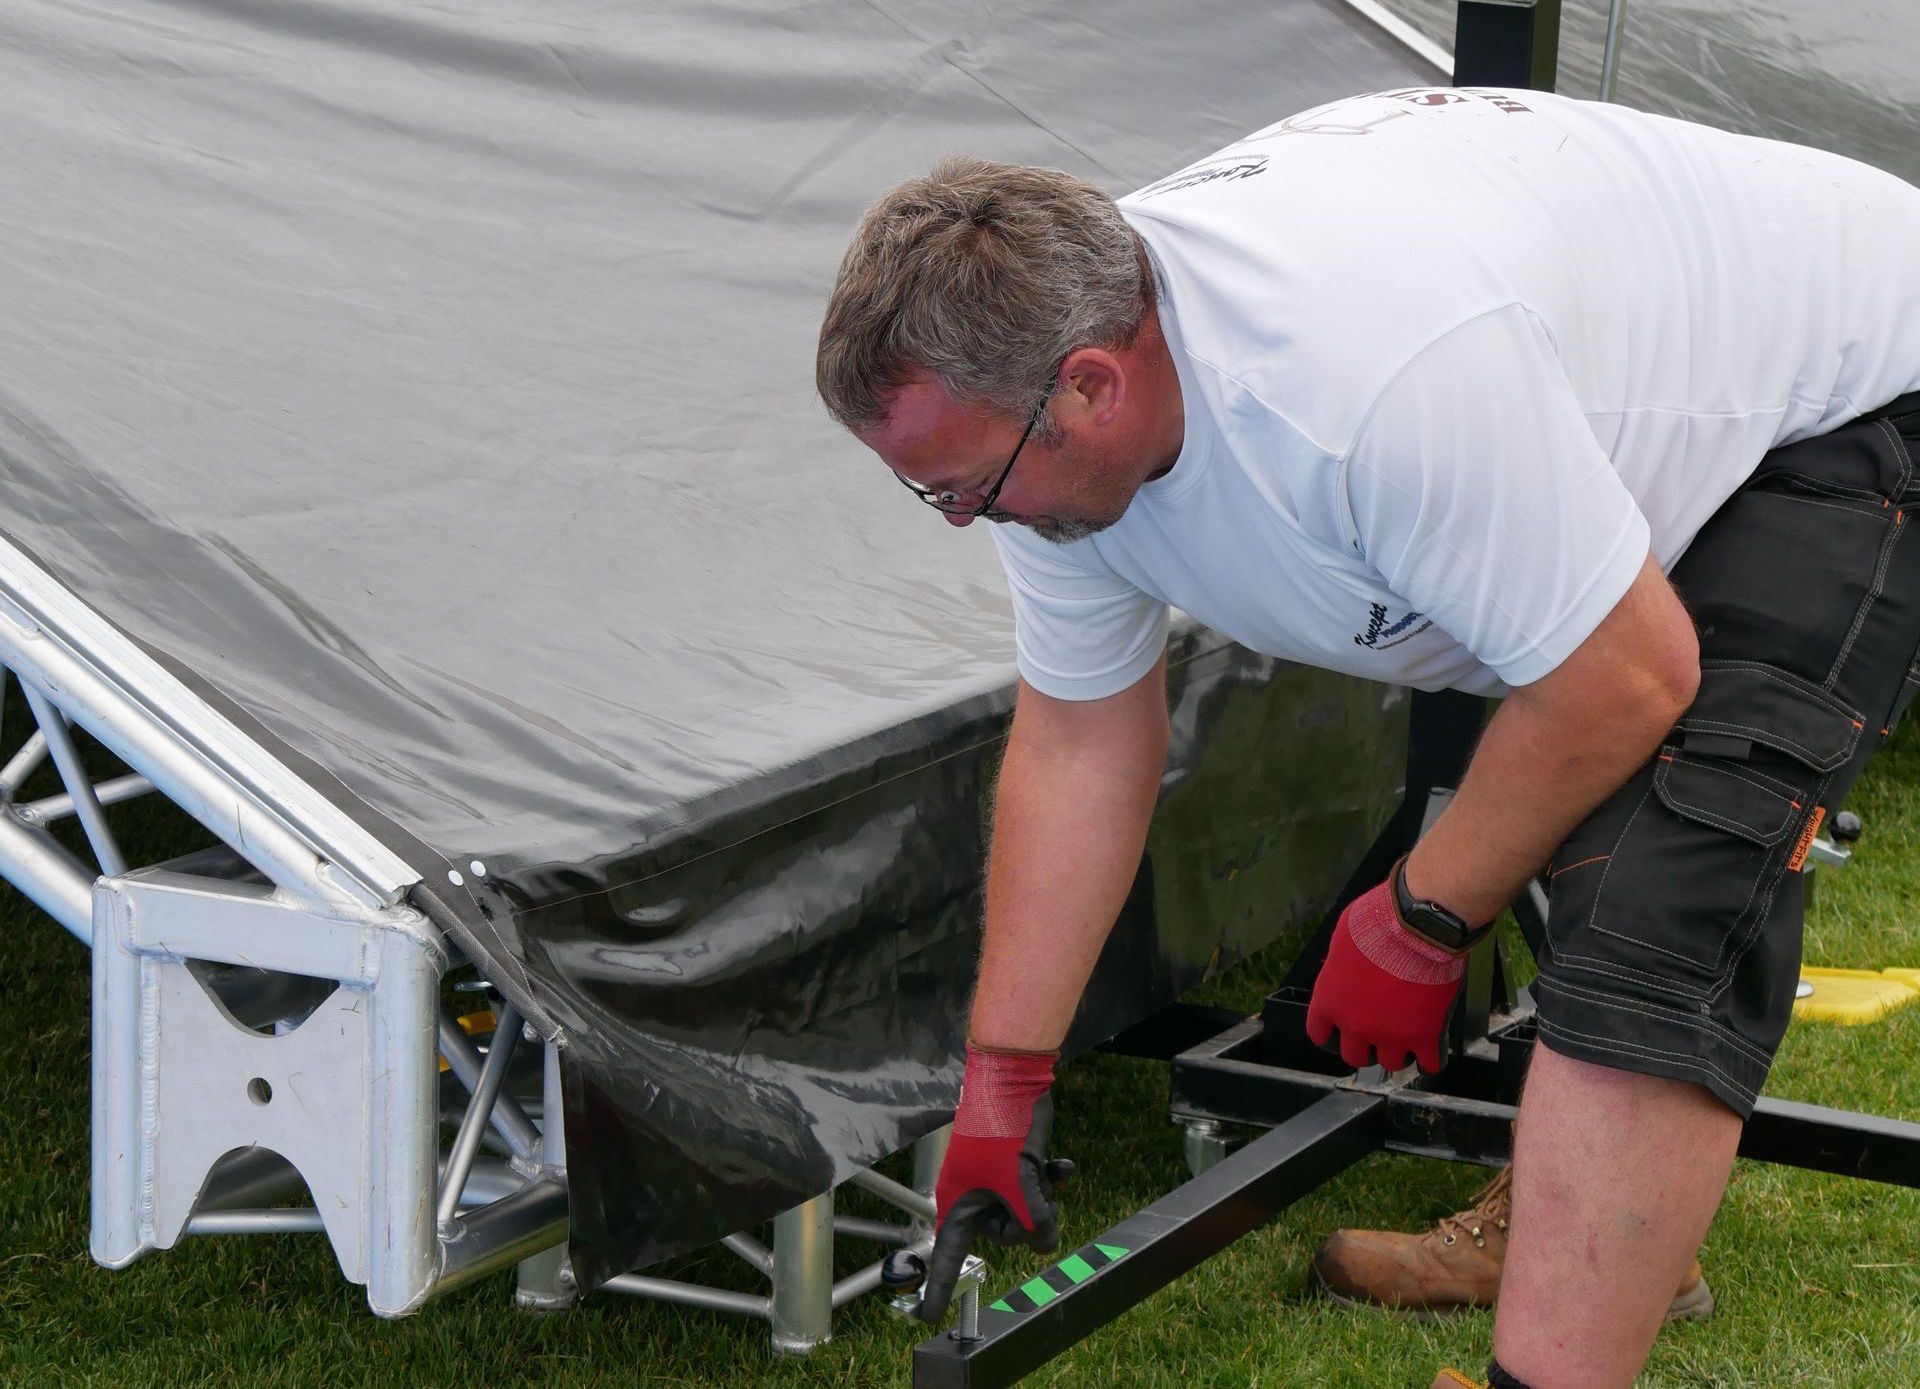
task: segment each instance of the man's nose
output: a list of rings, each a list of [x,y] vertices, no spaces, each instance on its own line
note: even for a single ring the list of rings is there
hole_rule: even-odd
[[[964,527],[969,525],[977,518],[971,514],[961,513],[944,512],[942,513],[950,524],[957,527]]]

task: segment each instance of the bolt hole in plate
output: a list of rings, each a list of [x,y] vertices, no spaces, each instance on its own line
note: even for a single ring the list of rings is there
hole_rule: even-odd
[[[256,1077],[249,1081],[246,1088],[249,1099],[256,1105],[265,1106],[272,1101],[272,1090],[270,1085],[264,1078]]]

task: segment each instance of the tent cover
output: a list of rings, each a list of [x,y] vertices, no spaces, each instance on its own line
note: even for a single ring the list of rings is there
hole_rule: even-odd
[[[1286,113],[1354,92],[1442,79],[1335,0],[953,4],[943,0],[446,0],[10,0],[0,11],[0,531],[402,854],[422,875],[418,898],[563,1050],[576,1268],[585,1284],[764,1219],[944,1121],[952,1105],[977,933],[985,794],[1013,692],[1010,609],[987,536],[940,526],[827,419],[812,393],[812,352],[824,299],[858,211],[887,185],[956,150],[1065,168],[1125,192]],[[1187,624],[1174,638],[1175,746],[1148,858],[1069,1045],[1090,1046],[1236,958],[1315,919],[1398,798],[1406,706],[1401,694],[1271,662]]]

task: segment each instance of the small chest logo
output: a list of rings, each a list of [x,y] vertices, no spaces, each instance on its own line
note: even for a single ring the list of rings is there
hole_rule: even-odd
[[[1387,649],[1426,630],[1431,624],[1425,621],[1422,613],[1410,611],[1399,619],[1389,622],[1389,609],[1384,605],[1375,603],[1370,605],[1368,621],[1364,631],[1355,633],[1352,639],[1356,645],[1374,649]]]

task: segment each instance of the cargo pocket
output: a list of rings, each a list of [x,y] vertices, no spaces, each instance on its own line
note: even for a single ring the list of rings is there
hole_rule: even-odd
[[[1890,736],[1899,726],[1903,717],[1913,704],[1916,694],[1920,694],[1920,656],[1917,656],[1907,673],[1882,731],[1882,737]]]
[[[1779,669],[1758,663],[1704,660],[1698,696],[1654,764],[1650,790],[1618,839],[1587,923],[1595,966],[1611,959],[1662,980],[1670,991],[1703,997],[1723,980],[1765,914],[1801,843],[1817,828],[1816,801],[1831,774],[1847,764],[1862,732],[1860,718],[1834,696]]]

